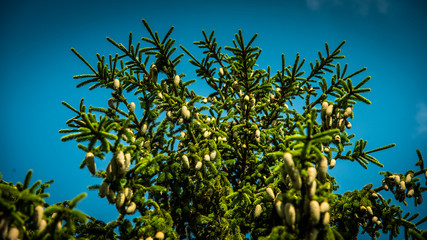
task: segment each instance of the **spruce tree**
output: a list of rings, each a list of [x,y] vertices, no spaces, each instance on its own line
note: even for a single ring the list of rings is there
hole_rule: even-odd
[[[381,183],[369,183],[360,190],[337,193],[339,186],[328,170],[343,161],[351,161],[366,169],[370,163],[384,167],[375,157],[375,152],[391,148],[393,144],[371,150],[364,139],[355,140],[355,135],[346,133],[353,126],[350,122],[357,114],[357,103],[371,104],[364,94],[371,90],[363,86],[371,79],[358,77],[366,68],[351,73],[347,73],[348,65],[339,62],[344,58],[340,49],[345,42],[332,49],[325,43],[325,49],[309,67],[299,55],[289,64],[282,55],[281,68],[277,70],[259,68],[257,64],[262,49],[252,46],[257,35],[244,42],[242,31],[238,31],[230,47],[219,47],[213,32],[208,34],[203,31],[203,39],[194,43],[203,50],[204,57],[198,60],[185,47],[179,46],[183,53],[176,55],[175,40],[171,38],[173,26],[162,38],[142,20],[148,34],[135,44],[131,32],[126,46],[107,37],[109,42],[118,48],[119,53],[107,57],[97,54],[98,61],[94,67],[74,49],[71,50],[89,67],[89,73],[75,76],[80,81],[77,87],[89,85],[89,89],[103,88],[112,94],[103,106],[86,106],[83,98],[77,108],[63,102],[75,115],[66,122],[69,128],[60,130],[64,134],[62,141],[76,140],[82,153],[80,168],[87,168],[89,174],[100,179],[99,184],[88,187],[117,208],[117,219],[108,224],[73,209],[85,195],[80,195],[73,200],[50,206],[43,202],[45,184],[36,191],[40,181],[28,189],[28,175],[24,184],[1,183],[0,187],[1,229],[3,237],[17,232],[21,239],[51,239],[58,236],[81,239],[346,239],[356,239],[359,234],[368,234],[374,239],[382,234],[422,240],[427,237],[427,233],[417,227],[427,220],[427,216],[412,215],[391,202],[401,202],[406,205],[409,198],[414,199],[415,205],[421,205],[427,171],[421,152],[417,149],[416,169],[400,173],[380,172],[384,179]],[[185,55],[189,57],[199,81],[206,81],[211,93],[207,96],[200,96],[190,85],[196,81],[177,71],[177,66]],[[109,162],[105,170],[95,166],[100,160]],[[381,194],[389,190],[395,199],[385,199]],[[40,224],[43,220],[48,227],[41,229]]]

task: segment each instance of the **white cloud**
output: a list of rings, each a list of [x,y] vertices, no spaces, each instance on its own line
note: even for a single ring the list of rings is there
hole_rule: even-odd
[[[427,132],[427,105],[423,102],[421,102],[417,104],[417,112],[415,118],[415,119],[417,123],[417,135],[426,134]]]

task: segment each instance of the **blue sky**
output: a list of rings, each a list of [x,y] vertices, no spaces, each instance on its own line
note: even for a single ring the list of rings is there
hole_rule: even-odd
[[[115,54],[117,50],[104,39],[108,36],[119,42],[126,42],[129,32],[133,32],[135,40],[147,34],[140,19],[145,18],[152,28],[162,35],[173,25],[175,29],[172,37],[198,57],[202,55],[191,43],[202,39],[202,30],[209,32],[215,29],[218,42],[222,45],[231,45],[235,34],[241,28],[247,40],[255,33],[260,34],[254,44],[264,49],[259,61],[260,67],[271,66],[273,70],[279,69],[282,52],[290,65],[298,51],[309,63],[315,61],[318,49],[323,51],[325,41],[333,48],[344,40],[348,41],[342,49],[346,59],[339,62],[349,64],[349,72],[365,67],[369,68],[358,80],[368,75],[373,77],[367,85],[373,91],[365,95],[372,101],[372,105],[356,104],[351,132],[368,141],[368,150],[392,143],[398,144],[395,148],[374,154],[385,166],[383,170],[371,164],[370,169],[365,170],[357,164],[338,161],[337,166],[329,172],[336,177],[341,186],[340,193],[362,187],[372,181],[376,187],[381,183],[378,171],[406,172],[417,160],[415,149],[420,148],[427,159],[427,103],[425,67],[427,63],[427,26],[426,3],[421,0],[337,0],[235,1],[206,2],[202,1],[55,1],[38,1],[2,2],[0,10],[0,62],[1,70],[0,107],[2,114],[0,121],[0,148],[1,152],[0,171],[6,181],[22,181],[27,169],[34,169],[33,180],[56,180],[50,189],[51,197],[46,201],[53,203],[69,199],[86,190],[87,185],[100,182],[90,176],[87,170],[77,168],[85,154],[77,149],[75,142],[61,143],[58,130],[66,127],[65,121],[74,115],[60,103],[64,100],[76,107],[81,97],[85,97],[87,105],[105,106],[110,93],[100,89],[91,92],[83,88],[75,89],[77,82],[71,76],[89,72],[85,65],[70,51],[71,46],[75,48],[92,64],[96,63],[96,52],[102,55]],[[84,212],[107,221],[117,218],[115,208],[97,197],[96,192],[89,192],[88,196],[79,206]],[[187,79],[196,78],[193,67],[189,63],[186,55],[177,70],[187,74]],[[192,86],[198,94],[205,95],[209,94],[201,83]],[[426,216],[427,211],[419,208],[410,212],[421,211]]]

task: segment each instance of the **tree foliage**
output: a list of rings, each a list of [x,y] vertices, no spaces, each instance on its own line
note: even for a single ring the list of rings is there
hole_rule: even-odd
[[[100,185],[88,186],[117,208],[118,218],[107,224],[72,209],[83,196],[62,204],[47,207],[43,200],[44,188],[34,195],[35,186],[26,191],[28,184],[1,184],[1,229],[5,235],[13,227],[19,229],[21,239],[49,238],[60,234],[79,239],[247,239],[356,239],[359,233],[371,235],[374,239],[382,233],[395,237],[402,233],[405,238],[422,239],[427,236],[425,231],[417,228],[427,217],[418,219],[418,214],[411,215],[382,196],[381,191],[391,191],[396,200],[407,205],[407,198],[413,198],[416,206],[422,203],[422,193],[427,189],[421,185],[420,175],[427,176],[423,158],[417,149],[419,171],[410,170],[405,173],[381,172],[385,180],[377,187],[370,183],[362,189],[338,194],[339,185],[327,171],[341,161],[356,162],[366,169],[369,163],[384,167],[373,153],[395,146],[391,144],[376,149],[366,150],[367,142],[348,133],[357,103],[371,104],[364,94],[371,90],[364,86],[371,78],[357,79],[366,67],[352,73],[347,72],[348,64],[340,65],[342,43],[331,51],[326,43],[324,52],[318,51],[318,59],[305,71],[305,60],[298,55],[288,65],[283,54],[281,68],[274,72],[270,67],[262,69],[256,64],[262,49],[253,46],[257,34],[245,43],[241,30],[236,34],[231,46],[222,48],[217,42],[213,31],[210,35],[203,31],[203,39],[194,43],[203,50],[204,58],[198,59],[182,46],[183,53],[176,55],[175,39],[170,38],[173,27],[162,38],[143,21],[149,37],[141,37],[142,43],[134,44],[132,32],[126,45],[107,38],[121,52],[107,57],[97,54],[98,62],[94,67],[75,50],[71,49],[89,68],[92,73],[74,76],[80,81],[77,87],[89,85],[89,89],[104,88],[113,95],[102,107],[86,106],[83,98],[78,108],[62,102],[76,115],[66,122],[69,128],[60,130],[64,135],[62,141],[75,140],[85,156],[79,168],[87,167],[91,174],[101,179]],[[200,96],[189,88],[196,79],[186,79],[186,74],[177,72],[177,66],[185,53],[189,56],[198,78],[206,82],[212,92],[207,96]],[[48,225],[43,231],[31,218],[37,205],[46,207],[42,218]],[[106,169],[97,168],[96,163],[104,160],[110,155]],[[60,220],[65,222],[63,228],[55,228]],[[20,202],[12,202],[17,195],[22,201],[23,209]]]
[[[79,227],[85,224],[88,217],[84,214],[74,208],[86,195],[86,193],[82,193],[70,201],[66,201],[49,206],[44,200],[50,195],[44,191],[49,187],[53,180],[43,183],[40,180],[29,186],[33,170],[29,170],[23,183],[12,184],[1,180],[0,187],[0,229],[1,239],[64,239],[73,238]]]

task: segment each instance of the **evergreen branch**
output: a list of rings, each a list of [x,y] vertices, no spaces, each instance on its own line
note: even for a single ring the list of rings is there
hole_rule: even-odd
[[[85,193],[81,193],[72,200],[70,201],[69,206],[70,208],[74,208],[78,203],[79,202],[87,196],[87,194]]]
[[[339,133],[339,129],[331,129],[321,132],[318,133],[312,136],[312,139],[322,138],[322,137],[335,135],[335,134]]]
[[[384,168],[384,165],[380,163],[377,159],[369,155],[365,154],[364,153],[363,158],[376,165],[382,168],[383,166]]]
[[[416,223],[414,224],[417,226],[427,221],[427,216],[424,217]]]
[[[331,63],[332,61],[336,56],[339,52],[339,49],[344,45],[346,41],[342,41],[338,46],[333,52],[330,56],[329,53],[326,58],[321,57],[321,53],[320,56],[321,63],[316,65],[316,66],[312,71],[310,74],[302,84],[303,85],[307,83],[311,78],[321,73],[321,70],[331,71],[329,69],[325,68],[326,65]],[[326,47],[327,48],[328,50],[328,47]],[[327,44],[325,45],[327,46]]]
[[[60,102],[65,106],[79,115],[80,115],[80,112],[78,111],[69,104],[64,101]]]
[[[125,52],[126,50],[123,45],[119,44],[109,37],[106,37],[107,41],[108,41],[121,50]]]
[[[416,166],[420,166],[421,169],[424,169],[424,160],[420,150],[418,149],[417,148],[416,152],[419,159],[419,161],[417,161]]]
[[[165,42],[171,34],[173,31],[174,29],[173,25],[168,31],[164,37],[161,43],[164,44]]]
[[[344,80],[350,79],[350,78],[363,72],[367,70],[367,68],[365,67],[345,77]],[[366,77],[368,78],[365,78],[362,82],[358,84],[355,88],[358,88],[368,81],[369,81],[370,77]]]
[[[360,88],[362,86],[372,78],[369,76],[365,78],[361,81],[361,82],[354,87],[356,89]],[[365,69],[366,71],[366,68]]]
[[[93,73],[94,71],[95,75],[99,75],[98,74],[94,68],[78,53],[74,48],[71,48],[71,51],[85,63],[92,71]]]
[[[254,42],[258,35],[259,34],[254,34],[254,35],[251,39],[246,46],[246,48],[250,48],[248,47]]]
[[[405,219],[409,222],[411,222],[412,221],[419,216],[419,213],[415,213],[415,214],[410,217],[411,218]]]
[[[107,139],[113,140],[117,140],[118,139],[117,135],[111,134],[107,132],[101,131],[99,131],[99,134],[103,137]]]
[[[80,129],[63,129],[59,130],[59,133],[67,133],[80,132]]]
[[[364,152],[364,154],[369,154],[375,152],[380,151],[394,147],[396,144],[392,143],[394,144],[391,144],[381,147],[371,150]]]
[[[181,45],[180,44],[180,48],[188,54],[194,61],[194,62],[198,64],[199,65],[195,65],[197,66],[200,65],[199,61],[185,48]]]
[[[82,82],[77,85],[76,87],[79,88],[83,86],[93,82],[96,82],[100,79],[97,77],[95,78],[89,79]]]
[[[79,137],[90,135],[87,133],[82,133],[80,132],[78,133],[71,134],[61,137],[61,141],[63,141],[63,142],[75,139]]]
[[[32,175],[33,171],[31,170],[29,170],[26,175],[25,178],[23,188],[26,189],[28,188]]]
[[[144,37],[143,37],[140,39],[151,44],[155,46],[154,48],[153,46],[153,50],[157,50],[158,48],[156,44],[156,42],[151,39]],[[152,52],[155,53],[155,51]]]
[[[90,78],[88,77],[97,77],[97,75],[95,74],[80,74],[82,75],[77,75],[73,76],[73,79]]]
[[[33,194],[34,194],[36,189],[41,185],[41,180],[36,181],[29,189],[29,192]]]
[[[408,229],[408,236],[412,236],[414,240],[415,239],[420,240],[425,240],[425,239],[420,233],[415,230],[411,229]]]
[[[151,36],[154,41],[154,45],[158,48],[159,48],[159,45],[157,41],[158,37],[157,39],[156,37],[153,33],[153,32],[145,19],[142,19],[142,21],[145,27]]]
[[[354,93],[358,93],[369,92],[372,90],[369,88],[365,88],[361,89],[354,89],[350,92]]]
[[[357,93],[356,93],[353,95],[355,98],[356,99],[367,104],[371,104],[371,101],[370,101],[366,98]]]

